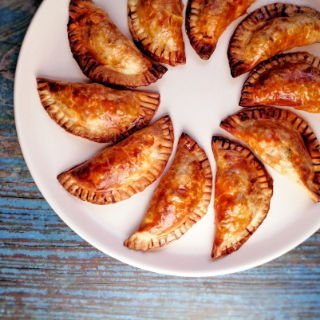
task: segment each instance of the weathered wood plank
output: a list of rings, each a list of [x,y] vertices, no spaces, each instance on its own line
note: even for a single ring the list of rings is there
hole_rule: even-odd
[[[243,273],[217,278],[195,279],[168,277],[135,269],[102,254],[82,240],[59,219],[44,200],[32,180],[23,160],[17,140],[14,126],[13,109],[13,81],[16,62],[22,39],[32,16],[41,0],[1,0],[0,5],[0,261],[0,318],[5,319],[99,319],[191,319],[319,319],[320,291],[320,253],[319,249],[320,239],[319,232],[292,252],[264,266]]]

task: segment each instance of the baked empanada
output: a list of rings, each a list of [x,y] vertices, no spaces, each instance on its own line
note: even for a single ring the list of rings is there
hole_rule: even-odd
[[[236,19],[240,16],[245,13],[247,9],[255,0],[189,0],[186,13],[186,29],[192,46],[202,59],[209,59],[214,51],[216,47],[218,40],[227,27]]]
[[[249,145],[252,150],[266,163],[282,174],[290,177],[301,184],[309,193],[310,197],[316,202],[320,201],[320,147],[316,137],[308,123],[291,111],[269,107],[255,107],[248,108],[228,117],[221,122],[221,127],[234,135]]]
[[[279,53],[290,49],[296,47],[312,44],[320,41],[320,12],[308,7],[294,5],[281,3],[275,3],[262,7],[256,10],[241,22],[235,31],[230,41],[228,52],[229,61],[231,69],[231,73],[234,78],[252,69],[259,63]]]
[[[107,13],[98,7],[90,0],[71,0],[70,5],[70,17],[68,25],[68,31],[70,44],[73,55],[83,72],[93,81],[112,85],[130,87],[146,86],[162,77],[167,69],[163,66],[152,62],[140,53],[133,43],[122,34],[111,20]]]
[[[134,41],[141,51],[156,61],[174,66],[178,64],[185,64],[186,60],[183,36],[182,33],[183,15],[182,17],[183,6],[181,0],[128,0],[128,5],[129,27]]]
[[[241,106],[269,105],[274,106],[291,106],[297,109],[316,113],[320,113],[320,59],[306,52],[298,52],[278,55],[271,59],[261,63],[254,69],[245,83],[242,92],[240,103]]]
[[[159,177],[164,169],[172,151],[173,141],[173,129],[171,121],[169,117],[165,116],[148,127],[134,133],[124,140],[115,145],[105,148],[89,160],[59,175],[58,180],[67,191],[82,200],[97,204],[109,204],[118,202],[129,198],[135,194],[142,191]]]
[[[237,250],[243,245],[262,223],[267,215],[270,207],[270,202],[273,192],[273,181],[261,162],[258,160],[250,150],[239,144],[222,137],[215,136],[212,143],[217,169],[215,185],[215,236],[212,257],[217,258],[227,255]]]
[[[109,88],[99,84],[89,83],[74,83],[62,82],[45,79],[37,79],[38,90],[42,104],[52,119],[68,132],[97,142],[114,143],[122,139],[137,130],[147,125],[151,120],[159,105],[160,97],[158,93],[153,93],[125,90],[117,90]]]
[[[131,249],[145,251],[161,247],[173,241],[178,239],[206,214],[211,197],[212,187],[212,177],[210,165],[205,153],[192,138],[185,134],[180,137],[174,162],[169,170],[162,179],[154,193],[150,204],[146,214],[139,228],[129,239],[125,241],[125,246]]]

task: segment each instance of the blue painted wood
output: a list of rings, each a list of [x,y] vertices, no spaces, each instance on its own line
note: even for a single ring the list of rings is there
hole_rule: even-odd
[[[31,18],[41,1],[31,0],[0,0],[0,7],[0,319],[128,319],[132,320],[151,319],[285,319],[320,319],[320,250],[320,236],[319,232],[292,252],[264,266],[242,273],[216,278],[192,279],[163,276],[135,269],[104,255],[86,243],[64,224],[43,199],[29,174],[21,154],[15,132],[13,113],[13,83],[16,61],[23,37]]]

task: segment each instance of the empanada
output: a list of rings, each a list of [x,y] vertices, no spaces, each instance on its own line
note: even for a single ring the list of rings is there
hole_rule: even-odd
[[[243,245],[262,223],[267,215],[270,207],[270,202],[273,192],[273,181],[261,162],[255,156],[250,150],[239,144],[222,137],[213,136],[212,146],[216,161],[217,169],[215,185],[215,236],[212,257],[217,258],[227,255],[237,250]]]
[[[205,153],[192,138],[185,134],[180,137],[174,162],[169,170],[162,179],[154,193],[148,210],[139,228],[129,239],[125,241],[125,245],[130,249],[146,251],[157,248],[162,247],[170,242],[178,239],[206,214],[211,197],[212,187],[212,178],[210,165]]]
[[[168,70],[163,66],[152,62],[140,53],[133,43],[122,34],[111,20],[107,13],[98,7],[90,0],[71,0],[70,5],[70,17],[68,27],[69,40],[72,52],[82,71],[91,79],[96,82],[118,86],[132,87],[145,86],[158,80]]]
[[[249,145],[252,150],[266,163],[282,174],[290,177],[301,184],[309,193],[310,197],[316,202],[320,201],[320,147],[317,138],[308,123],[291,111],[269,107],[255,107],[248,108],[228,117],[221,122],[221,127],[234,135]]]
[[[209,59],[214,51],[220,37],[225,30],[233,21],[246,12],[247,8],[256,0],[189,0],[186,13],[186,29],[192,46],[202,59]]]
[[[173,141],[173,129],[171,121],[169,117],[165,116],[148,127],[134,133],[124,140],[115,145],[105,148],[89,160],[59,175],[58,180],[67,191],[82,200],[97,204],[109,204],[118,202],[129,198],[135,194],[142,191],[159,177],[164,169],[172,151]]]
[[[178,64],[185,64],[186,60],[182,29],[183,19],[182,15],[183,7],[181,0],[128,0],[128,5],[129,27],[134,41],[139,48],[149,57],[156,61],[174,66]]]
[[[297,109],[316,113],[320,113],[320,59],[306,52],[299,52],[295,53],[281,54],[261,63],[254,69],[245,83],[242,92],[240,103],[241,106],[269,105],[274,106],[291,106]]]
[[[312,44],[320,41],[320,12],[308,7],[282,3],[274,3],[262,7],[256,10],[240,23],[231,38],[228,53],[232,76],[235,77],[253,69],[257,64],[279,53],[290,49],[296,47]]]
[[[37,79],[38,90],[42,104],[52,119],[68,132],[97,142],[114,143],[122,139],[137,130],[147,125],[151,120],[159,105],[160,97],[158,93],[124,90],[117,90],[109,88],[99,84],[89,83],[73,83],[56,81],[45,79]]]

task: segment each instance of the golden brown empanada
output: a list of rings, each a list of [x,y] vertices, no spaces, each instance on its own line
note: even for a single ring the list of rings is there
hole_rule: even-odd
[[[148,127],[134,133],[124,140],[115,145],[105,148],[89,160],[59,175],[58,180],[67,191],[82,200],[97,204],[109,204],[118,202],[129,198],[135,194],[142,191],[159,177],[164,169],[172,151],[173,141],[173,129],[171,121],[169,117],[165,116]]]
[[[306,52],[281,54],[271,59],[261,63],[254,69],[245,83],[242,92],[240,103],[241,106],[269,105],[274,106],[291,106],[309,112],[320,113],[320,59]]]
[[[130,87],[146,86],[162,77],[167,69],[160,65],[152,62],[141,54],[131,41],[122,34],[111,20],[107,13],[98,7],[90,0],[71,0],[70,5],[70,18],[68,26],[68,32],[71,49],[75,58],[83,72],[93,81],[112,85]]]
[[[236,77],[252,69],[259,63],[279,53],[290,49],[296,47],[312,44],[320,41],[320,13],[312,8],[307,7],[281,3],[275,3],[262,7],[256,10],[240,23],[231,38],[228,53],[232,76]]]
[[[175,158],[171,167],[161,181],[154,193],[148,210],[139,228],[129,239],[125,241],[125,246],[131,249],[145,251],[161,247],[173,241],[178,239],[206,214],[208,206],[210,202],[212,189],[212,178],[210,165],[205,153],[192,138],[183,133],[179,141]]]
[[[147,125],[151,120],[159,105],[160,99],[160,95],[156,93],[112,89],[99,84],[89,83],[74,83],[62,82],[45,79],[37,79],[38,90],[42,104],[52,119],[68,132],[97,142],[114,143],[122,139],[137,130]]]
[[[301,184],[309,193],[311,198],[315,201],[320,201],[320,147],[316,137],[308,123],[291,111],[269,107],[256,107],[252,108],[247,108],[235,114],[228,117],[221,122],[221,127],[234,135],[249,145],[252,150],[266,163],[282,174],[290,177]]]
[[[222,137],[215,136],[212,143],[217,169],[215,185],[215,236],[212,257],[217,258],[227,255],[237,250],[243,245],[262,223],[267,215],[270,207],[270,202],[273,192],[273,181],[261,162],[255,156],[250,150],[239,144]]]
[[[247,8],[256,0],[189,0],[186,13],[186,29],[192,46],[202,59],[209,59],[214,51],[216,47],[218,40],[224,31],[233,21],[246,12]]]
[[[181,0],[128,0],[129,26],[134,41],[141,51],[156,61],[174,66],[178,64],[185,64],[186,60],[182,29],[183,19],[182,15],[183,7]]]

